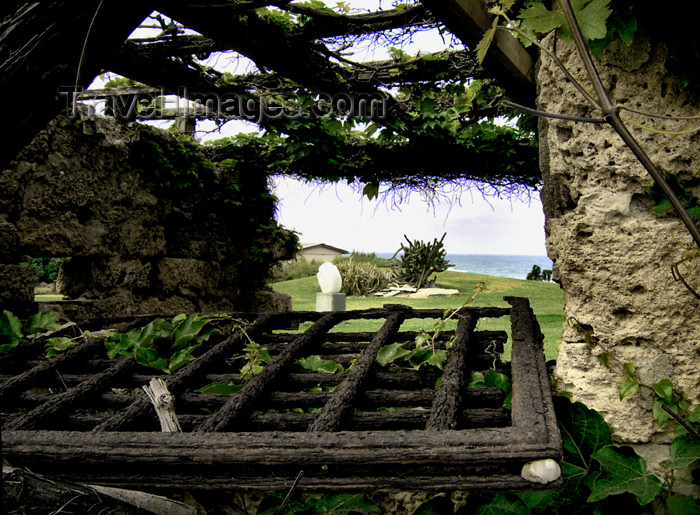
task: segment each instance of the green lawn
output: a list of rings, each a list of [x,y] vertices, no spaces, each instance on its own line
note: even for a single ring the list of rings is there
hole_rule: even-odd
[[[564,321],[564,294],[557,284],[505,278],[469,273],[447,271],[438,275],[436,287],[458,289],[461,295],[445,297],[435,297],[426,299],[359,297],[347,297],[347,310],[364,309],[382,306],[387,303],[401,303],[416,308],[458,308],[474,293],[475,286],[480,282],[484,282],[488,289],[477,297],[472,306],[510,306],[503,300],[503,296],[519,296],[528,298],[540,324],[544,337],[545,353],[548,359],[556,359]],[[320,290],[315,276],[272,284],[276,291],[291,295],[293,300],[293,309],[301,311],[315,310],[315,296]],[[488,319],[479,322],[479,329],[510,331],[509,322],[505,319]],[[339,330],[377,330],[382,322],[368,321],[349,322]],[[419,327],[409,327],[414,330]]]

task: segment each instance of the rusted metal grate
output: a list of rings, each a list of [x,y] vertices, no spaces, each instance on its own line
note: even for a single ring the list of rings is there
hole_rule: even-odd
[[[415,339],[415,333],[401,328],[410,319],[440,319],[443,310],[416,310],[398,304],[380,309],[334,313],[302,312],[263,314],[243,331],[210,339],[197,358],[171,376],[162,376],[174,398],[183,433],[162,433],[155,412],[141,388],[158,372],[136,364],[135,359],[107,360],[103,343],[95,338],[51,360],[36,359],[40,347],[18,348],[0,361],[0,401],[3,417],[3,458],[15,466],[67,480],[154,491],[191,490],[271,490],[287,487],[303,469],[301,488],[318,491],[518,489],[555,488],[559,483],[533,484],[519,477],[522,466],[532,460],[561,457],[561,442],[555,418],[538,325],[526,299],[506,297],[512,308],[461,308],[457,331],[444,337],[456,336],[443,370],[388,370],[375,363],[377,353],[383,345]],[[218,380],[240,382],[240,363],[233,366],[228,358],[241,353],[249,337],[267,348],[274,359],[239,392],[231,394],[205,394],[194,391]],[[470,373],[494,367],[512,376],[512,410],[503,409],[504,394],[500,388],[466,388]],[[475,330],[479,318],[510,316],[512,347],[510,364],[498,359],[508,335],[504,332]],[[314,354],[351,367],[341,375],[304,372],[294,361]],[[372,333],[341,332],[343,322],[361,318],[384,321],[379,330]],[[282,328],[310,321],[310,327],[299,334]],[[131,320],[131,326],[144,325],[148,320]]]

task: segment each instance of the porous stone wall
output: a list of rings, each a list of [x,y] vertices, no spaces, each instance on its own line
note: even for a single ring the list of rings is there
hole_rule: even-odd
[[[671,264],[679,260],[693,240],[675,216],[656,216],[652,211],[653,201],[646,191],[653,181],[611,127],[549,119],[540,121],[541,164],[544,180],[542,195],[546,218],[547,251],[554,262],[554,275],[565,291],[566,323],[556,369],[557,388],[573,393],[573,398],[600,412],[612,428],[615,438],[620,442],[647,443],[670,441],[669,428],[659,428],[652,417],[653,395],[642,387],[636,395],[619,400],[620,363],[635,363],[640,380],[649,385],[667,377],[695,403],[700,392],[700,302],[671,273]],[[665,48],[638,36],[630,49],[618,41],[603,54],[599,67],[604,82],[616,104],[636,109],[675,116],[698,115],[700,103],[679,88],[677,80],[664,74]],[[630,124],[631,131],[659,167],[676,174],[687,187],[700,197],[700,134],[667,135],[640,129]],[[549,57],[543,54],[538,72],[539,108],[549,112],[586,116],[594,113]],[[574,48],[558,42],[556,52],[575,77],[585,77],[585,71]],[[688,121],[659,120],[625,112],[624,117],[661,129],[677,131],[688,127]],[[688,282],[700,292],[700,259],[691,262]],[[608,352],[611,366],[607,369],[597,356]]]
[[[188,137],[134,123],[125,124],[112,118],[93,118],[75,121],[59,116],[0,175],[0,299],[3,308],[23,315],[37,308],[32,302],[33,272],[18,264],[29,257],[72,257],[59,273],[58,291],[76,301],[51,306],[73,316],[106,316],[143,313],[164,313],[290,309],[290,301],[264,289],[265,280],[275,262],[292,257],[297,240],[274,222],[275,199],[270,194],[265,173],[246,169],[244,163],[227,169],[205,159]]]

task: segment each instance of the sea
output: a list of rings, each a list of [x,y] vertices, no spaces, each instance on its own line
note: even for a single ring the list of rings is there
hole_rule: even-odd
[[[551,270],[553,263],[547,256],[515,255],[462,254],[447,254],[446,258],[450,264],[455,265],[448,269],[452,271],[467,272],[525,280],[527,275],[532,269],[533,265],[537,265],[543,270]],[[377,253],[377,257],[391,258],[393,254],[389,253]]]

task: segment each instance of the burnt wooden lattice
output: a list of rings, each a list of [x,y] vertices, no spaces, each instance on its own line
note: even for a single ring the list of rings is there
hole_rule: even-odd
[[[463,490],[476,489],[525,490],[557,487],[561,483],[533,484],[519,477],[523,464],[536,459],[561,459],[561,442],[555,418],[538,325],[526,299],[506,298],[512,308],[462,307],[456,331],[443,333],[436,346],[455,336],[443,370],[391,370],[377,365],[377,352],[388,343],[413,341],[417,333],[400,329],[407,319],[440,319],[443,310],[417,310],[401,305],[388,305],[383,309],[334,313],[294,312],[261,315],[244,329],[213,337],[201,348],[197,358],[171,376],[162,375],[174,397],[182,433],[162,433],[155,412],[141,388],[161,372],[141,366],[132,359],[107,360],[103,343],[95,338],[51,360],[40,359],[40,343],[20,347],[0,360],[3,457],[13,465],[65,480],[163,492],[175,489],[202,490],[271,490],[285,488],[303,471],[298,487],[316,491],[399,490]],[[242,353],[249,337],[267,348],[274,359],[237,394],[198,394],[196,390],[215,381],[240,381],[241,362],[231,358]],[[503,409],[504,392],[497,388],[466,388],[470,373],[495,367],[513,377],[512,410]],[[512,350],[510,363],[500,361],[507,333],[475,330],[480,318],[509,316],[511,321]],[[305,373],[295,361],[310,354],[332,359],[350,369],[340,374]],[[344,321],[360,318],[376,319],[381,328],[371,333],[342,332]],[[149,320],[141,318],[121,324],[122,331],[145,324]],[[296,323],[311,323],[309,328],[296,332],[284,328]]]

